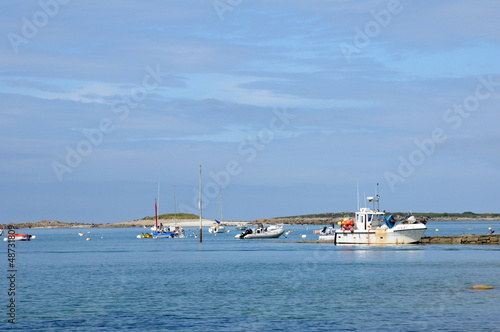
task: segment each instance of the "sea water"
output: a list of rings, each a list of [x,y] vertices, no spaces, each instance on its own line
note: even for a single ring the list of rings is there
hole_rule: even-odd
[[[198,228],[186,228],[187,239],[137,239],[137,235],[148,230],[141,228],[38,229],[21,231],[38,236],[35,240],[15,243],[15,296],[9,295],[7,242],[1,242],[4,247],[0,265],[4,274],[1,282],[2,316],[0,330],[51,331],[97,331],[120,330],[143,331],[299,331],[303,330],[320,331],[375,331],[384,330],[417,331],[439,330],[444,331],[500,331],[498,315],[500,308],[500,245],[414,245],[378,247],[370,246],[336,246],[330,243],[293,243],[289,241],[318,239],[312,232],[322,226],[284,226],[292,233],[279,239],[261,240],[236,240],[236,227],[228,227],[230,233],[213,235],[204,229],[202,245],[194,235],[198,233]],[[500,231],[500,222],[430,222],[426,235],[486,234],[489,226]],[[9,302],[15,298],[15,325],[8,322]],[[471,285],[486,284],[496,287],[491,290],[468,290]]]

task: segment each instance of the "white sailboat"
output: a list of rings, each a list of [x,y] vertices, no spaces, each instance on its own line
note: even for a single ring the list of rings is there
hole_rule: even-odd
[[[323,230],[318,240],[331,241],[337,244],[409,244],[419,242],[426,229],[425,222],[420,222],[410,213],[405,219],[397,221],[391,215],[385,218],[385,212],[379,211],[379,200],[378,189],[376,197],[369,197],[366,199],[374,204],[372,209],[365,207],[356,212],[354,221],[346,220],[340,225],[343,228],[335,230],[333,226]]]
[[[219,181],[219,207],[220,221],[216,219],[214,225],[209,228],[209,233],[214,233],[212,234],[221,233],[225,233],[225,226],[221,224],[223,220],[222,207],[221,189],[221,185]]]

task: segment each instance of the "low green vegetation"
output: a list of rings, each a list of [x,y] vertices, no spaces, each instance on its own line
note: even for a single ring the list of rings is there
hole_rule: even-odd
[[[484,219],[500,219],[500,213],[476,213],[468,211],[461,213],[452,213],[416,212],[411,212],[415,216],[424,216],[428,218],[434,219],[445,218],[461,218]],[[313,214],[293,216],[281,217],[279,219],[299,219],[322,218],[352,218],[356,215],[352,212],[341,212],[339,213],[327,213]],[[387,216],[391,214],[404,216],[408,215],[408,212],[386,212]]]
[[[173,218],[180,219],[199,219],[199,216],[192,214],[183,213],[179,213],[177,214],[163,214],[158,216],[158,219],[175,219]],[[148,216],[141,219],[142,220],[155,220],[155,216],[151,217]]]
[[[477,214],[469,211],[461,213],[433,213],[435,212],[423,213],[418,212],[413,213],[413,215],[418,216],[422,215],[428,217],[436,219],[443,218],[466,218],[481,219],[486,218],[491,219],[500,217],[500,213],[481,213]],[[398,213],[401,214],[403,213]]]
[[[326,213],[314,214],[302,215],[294,216],[280,217],[280,219],[300,219],[321,218],[352,218],[354,217],[354,213],[350,212],[341,212],[339,213]]]

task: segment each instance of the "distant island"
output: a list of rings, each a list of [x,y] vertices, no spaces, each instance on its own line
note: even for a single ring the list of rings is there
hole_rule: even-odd
[[[356,216],[354,212],[340,212],[338,213],[327,213],[280,217],[268,219],[262,219],[258,221],[269,224],[317,224],[322,225],[340,221],[345,218],[352,219]],[[461,213],[449,213],[419,212],[411,212],[416,217],[422,216],[429,221],[493,221],[500,220],[500,213],[484,213],[478,214],[468,211]],[[393,215],[395,219],[402,219],[409,214],[406,212],[393,212],[383,211],[388,215]]]
[[[323,213],[262,219],[251,221],[223,221],[227,225],[235,225],[239,223],[245,223],[251,225],[258,223],[269,224],[308,225],[322,225],[336,223],[346,218],[350,219],[354,218],[354,212],[341,212],[339,213]],[[148,216],[141,219],[130,221],[111,223],[85,223],[67,222],[52,220],[43,220],[36,222],[32,222],[14,223],[10,224],[16,229],[37,228],[89,228],[94,227],[103,228],[126,227],[150,227],[154,225],[155,221],[155,217]],[[484,213],[478,214],[469,211],[461,213],[422,213],[418,212],[412,214],[417,217],[423,216],[429,221],[493,221],[500,220],[500,213]],[[192,214],[165,214],[158,216],[158,222],[166,225],[177,223],[184,225],[194,226],[199,225],[199,216]],[[387,215],[392,214],[396,219],[405,217],[408,213],[400,212],[386,212]],[[203,219],[203,226],[208,226],[213,224],[213,220]],[[0,224],[1,228],[5,227],[7,228],[9,224]]]

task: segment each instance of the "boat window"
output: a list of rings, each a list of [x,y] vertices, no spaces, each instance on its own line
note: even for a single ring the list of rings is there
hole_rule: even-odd
[[[372,214],[368,214],[368,221],[371,221],[372,219]]]

